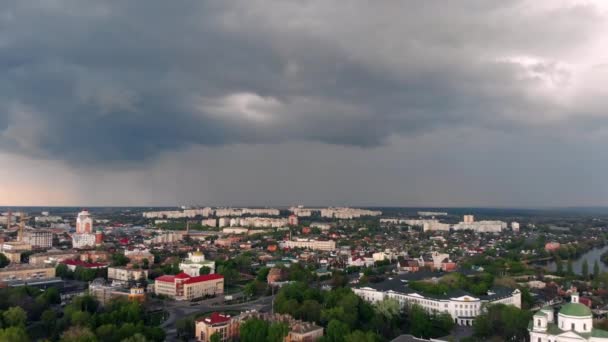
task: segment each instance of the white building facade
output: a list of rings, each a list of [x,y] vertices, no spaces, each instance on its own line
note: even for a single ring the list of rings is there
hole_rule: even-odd
[[[529,326],[530,342],[581,342],[585,341],[592,342],[608,342],[608,331],[593,328],[593,316],[591,310],[587,307],[579,302],[579,297],[578,293],[573,293],[571,297],[571,302],[561,307],[556,320],[553,308],[549,307],[544,307],[534,315],[532,321]]]
[[[504,290],[493,292],[489,292],[487,296],[475,296],[464,293],[457,295],[437,297],[426,296],[417,292],[410,290],[403,285],[395,287],[404,289],[394,289],[366,287],[354,288],[354,293],[370,303],[378,302],[388,298],[397,300],[402,307],[409,305],[417,305],[429,312],[442,313],[449,313],[457,325],[472,326],[474,318],[481,314],[483,306],[489,304],[496,304],[500,303],[515,306],[521,309],[521,292],[517,289],[508,291]]]

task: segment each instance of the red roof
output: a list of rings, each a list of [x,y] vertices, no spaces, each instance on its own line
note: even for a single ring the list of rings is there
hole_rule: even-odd
[[[154,280],[156,281],[160,281],[174,283],[174,281],[175,277],[170,275],[164,275],[159,277],[158,277]]]
[[[224,278],[224,276],[219,274],[209,274],[207,275],[203,275],[195,277],[192,277],[184,282],[184,284],[188,284],[201,282],[213,280],[222,279]]]
[[[224,279],[223,275],[217,274],[211,274],[192,277],[183,272],[175,276],[169,275],[164,275],[157,278],[154,280],[158,281],[174,283],[176,279],[187,279],[182,282],[184,284],[189,284],[220,279]]]
[[[67,259],[60,262],[67,265],[76,266],[78,266],[88,268],[96,268],[108,266],[106,264],[102,263],[89,263],[79,260]]]
[[[221,314],[217,312],[213,312],[210,316],[197,320],[198,321],[203,321],[208,324],[213,324],[224,323],[230,321],[230,316],[226,314]]]

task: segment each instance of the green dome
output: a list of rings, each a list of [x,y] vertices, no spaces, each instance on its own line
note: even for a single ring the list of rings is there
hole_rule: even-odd
[[[578,303],[568,303],[561,308],[559,313],[565,315],[570,316],[574,316],[583,317],[592,316],[592,313],[590,309],[586,306],[582,304]]]

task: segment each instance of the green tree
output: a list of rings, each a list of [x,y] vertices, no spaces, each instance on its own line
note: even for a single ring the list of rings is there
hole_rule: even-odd
[[[567,271],[566,269],[567,275],[569,275],[570,276],[574,274],[573,269],[573,264],[571,259],[568,259],[567,262]]]
[[[54,310],[50,309],[48,309],[43,312],[41,316],[41,320],[47,330],[50,330],[54,328],[57,319],[57,315]]]
[[[56,270],[55,272],[57,277],[63,278],[67,278],[71,275],[71,271],[68,268],[66,264],[60,263],[56,266]]]
[[[121,253],[113,253],[111,259],[111,265],[114,266],[125,266],[129,263],[130,259],[123,254]]]
[[[225,280],[225,284],[229,284],[233,283],[239,279],[239,272],[233,266],[225,265],[220,265],[218,268],[218,273],[224,276]]]
[[[473,325],[474,336],[483,340],[490,340],[494,337],[501,336],[509,336],[514,341],[524,341],[528,336],[527,326],[532,317],[532,313],[528,311],[519,309],[515,307],[502,304],[490,305],[485,312],[477,317]]]
[[[593,274],[594,284],[597,288],[597,284],[599,277],[600,273],[600,269],[599,264],[597,260],[595,260],[593,268]]]
[[[194,320],[190,318],[182,318],[184,319],[179,319],[176,321],[176,325],[177,335],[184,338],[189,339],[193,337],[195,332],[195,327]]]
[[[267,340],[269,342],[283,342],[285,338],[289,332],[289,328],[287,324],[283,322],[275,322],[270,325],[268,329],[268,333]]]
[[[266,341],[268,336],[269,324],[265,321],[258,319],[249,319],[244,323],[240,326],[239,330],[240,334],[240,342],[249,342]]]
[[[314,300],[304,300],[296,312],[296,318],[311,322],[319,322],[321,317],[322,305],[318,301]]]
[[[114,324],[103,324],[98,327],[95,331],[96,336],[98,337],[100,341],[109,342],[115,341],[118,340],[117,331],[118,331],[118,327]]]
[[[49,304],[59,304],[61,303],[61,299],[59,291],[56,287],[51,287],[47,289],[46,289],[43,294],[45,299],[46,299]]]
[[[70,321],[72,325],[79,326],[85,326],[89,324],[91,319],[91,315],[89,312],[83,311],[74,311],[70,316]]]
[[[97,342],[97,339],[95,335],[89,328],[83,327],[73,326],[64,332],[61,336],[60,342]]]
[[[587,280],[589,275],[589,267],[587,259],[586,258],[583,262],[582,267],[582,275],[585,280]]]
[[[211,268],[207,266],[202,266],[199,270],[199,274],[202,275],[206,275],[211,273]]]
[[[221,336],[217,333],[215,333],[210,336],[210,342],[221,342]]]
[[[126,338],[121,340],[121,342],[147,342],[147,340],[145,336],[139,333],[136,333],[130,337]]]
[[[5,329],[0,329],[0,342],[29,342],[30,340],[24,328],[25,327],[9,327]]]
[[[149,269],[149,260],[146,258],[145,257],[142,261],[142,267],[145,269]]]
[[[380,340],[376,334],[370,331],[366,332],[364,332],[360,330],[356,330],[345,336],[344,341],[347,342],[375,342]]]
[[[421,338],[430,338],[434,334],[433,330],[433,326],[429,316],[424,309],[417,305],[413,305],[410,309],[409,314],[411,327],[410,332],[413,336]]]
[[[0,268],[7,267],[5,266],[9,265],[10,261],[3,253],[0,253]]]
[[[344,342],[345,336],[350,333],[350,329],[348,325],[335,319],[330,321],[327,327],[326,332],[326,340],[329,342]]]
[[[384,299],[384,300],[377,302],[374,306],[375,311],[386,319],[390,320],[396,317],[400,314],[401,308],[399,303],[397,300],[389,298]]]
[[[9,326],[14,326],[25,327],[27,319],[27,313],[20,307],[10,307],[9,309],[3,312],[2,316],[5,323]]]
[[[266,267],[262,267],[257,271],[256,278],[258,281],[265,282],[267,281],[267,277],[270,270],[270,268]]]

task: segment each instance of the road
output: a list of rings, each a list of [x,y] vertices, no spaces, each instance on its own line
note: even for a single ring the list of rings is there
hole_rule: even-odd
[[[221,297],[213,298],[199,302],[195,305],[188,301],[160,301],[154,304],[158,305],[169,313],[169,318],[160,326],[166,331],[166,341],[172,341],[176,340],[176,321],[181,318],[200,313],[215,311],[236,311],[255,310],[263,312],[270,311],[272,307],[272,301],[275,296],[265,296],[249,302],[229,305],[223,305]]]

